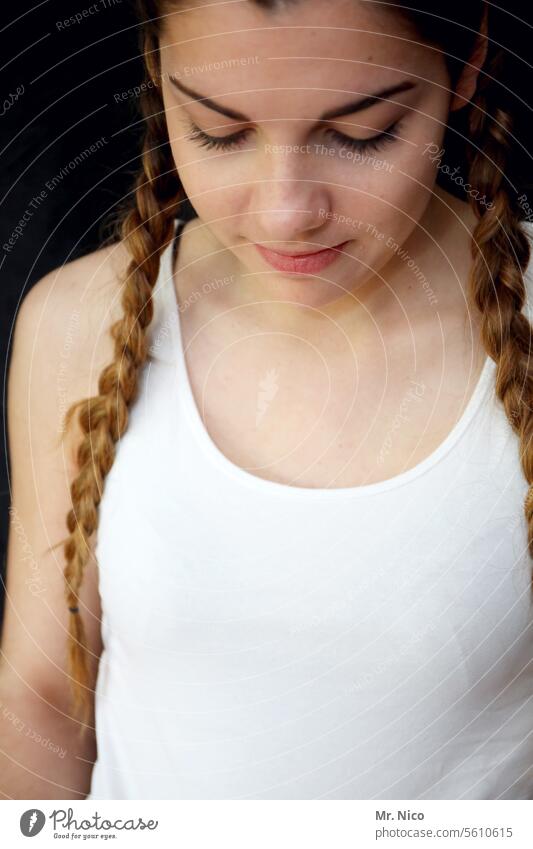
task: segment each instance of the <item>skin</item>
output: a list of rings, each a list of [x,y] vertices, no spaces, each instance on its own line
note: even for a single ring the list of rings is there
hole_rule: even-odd
[[[466,405],[483,363],[478,320],[466,297],[474,216],[469,206],[436,186],[437,164],[425,152],[430,144],[441,148],[450,111],[463,107],[473,95],[483,51],[476,51],[453,92],[443,54],[422,42],[397,14],[354,0],[327,3],[305,0],[305,26],[301,4],[272,14],[247,3],[216,3],[168,14],[161,38],[162,90],[172,152],[181,181],[198,215],[183,231],[176,279],[181,304],[207,280],[229,278],[230,284],[214,288],[180,314],[190,377],[198,408],[215,443],[236,463],[266,477],[312,486],[368,484],[413,465],[441,443]],[[315,275],[275,271],[257,252],[254,242],[285,252],[318,250],[348,242],[334,263]],[[413,381],[425,386],[424,398],[415,404],[390,456],[376,468],[376,455]],[[282,377],[275,403],[277,424],[252,425],[258,386],[268,371]],[[407,81],[415,87],[368,104],[366,108],[329,121],[319,120],[324,113]],[[388,142],[353,159],[331,131],[362,141],[387,130],[399,120]],[[203,132],[220,138],[245,129],[247,134],[232,151],[208,150],[191,137],[191,121]],[[179,89],[172,79],[219,105],[243,114],[248,120],[227,117]],[[430,283],[434,304],[404,258],[415,261]]]

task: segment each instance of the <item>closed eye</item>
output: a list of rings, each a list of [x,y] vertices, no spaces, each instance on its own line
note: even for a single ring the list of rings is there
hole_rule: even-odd
[[[332,128],[327,128],[325,133],[331,137],[340,148],[348,148],[359,152],[376,151],[397,139],[401,123],[401,118],[384,131],[367,139],[357,139],[346,135]],[[226,151],[239,149],[251,131],[249,127],[226,136],[215,136],[209,135],[192,122],[190,122],[190,131],[186,137],[205,149]]]
[[[245,129],[226,136],[217,137],[209,135],[196,126],[192,121],[191,128],[187,138],[200,146],[208,149],[227,150],[233,149],[240,146],[240,142],[244,140],[250,129]]]
[[[332,128],[329,128],[325,131],[342,147],[361,152],[376,151],[381,149],[399,137],[398,132],[400,129],[401,120],[397,120],[386,130],[378,134],[367,139],[358,139],[350,137]]]

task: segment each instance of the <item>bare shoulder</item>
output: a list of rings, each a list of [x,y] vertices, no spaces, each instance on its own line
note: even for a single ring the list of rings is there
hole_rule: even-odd
[[[121,295],[130,256],[122,242],[116,242],[54,269],[35,284],[23,299],[16,320],[13,347],[12,380],[25,379],[18,371],[29,370],[25,377],[31,382],[33,396],[37,401],[42,424],[57,432],[62,430],[62,424],[67,408],[76,401],[97,394],[99,373],[113,358],[113,342],[109,333],[111,326],[122,314]]]
[[[90,294],[94,295],[98,292],[102,293],[116,283],[127,265],[129,255],[123,242],[118,241],[71,261],[67,262],[48,273],[32,287],[25,297],[24,301],[36,299],[36,293],[42,298],[54,294],[69,297],[75,296],[79,298],[86,297]]]
[[[120,314],[120,296],[129,256],[122,242],[116,242],[65,264],[51,271],[35,284],[24,297],[18,314],[17,323],[24,325],[24,329],[34,329],[44,344],[52,346],[52,350],[62,349],[67,329],[72,330],[73,323],[79,327],[78,340],[80,345],[84,340],[83,332],[88,331],[102,336],[111,321]]]
[[[94,331],[99,323],[105,332],[105,321],[120,314],[120,295],[129,258],[127,251],[122,242],[116,242],[65,264],[51,271],[35,284],[24,297],[17,318],[17,326],[24,325],[24,330],[34,329],[47,345],[51,344],[53,348],[62,347],[66,328],[72,323],[76,323],[80,329],[79,341],[82,342],[81,330]]]

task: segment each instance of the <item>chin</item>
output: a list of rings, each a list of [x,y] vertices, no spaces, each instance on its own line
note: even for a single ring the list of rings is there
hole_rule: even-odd
[[[270,293],[275,300],[291,302],[318,309],[325,309],[346,296],[348,290],[341,285],[312,276],[300,274],[288,275],[281,277],[277,276],[272,282]]]

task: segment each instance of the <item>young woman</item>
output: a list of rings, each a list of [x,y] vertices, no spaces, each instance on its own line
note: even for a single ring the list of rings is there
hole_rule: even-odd
[[[66,751],[63,762],[12,742],[9,770],[20,793],[106,798],[533,799],[531,579],[533,469],[529,306],[531,289],[530,242],[515,187],[506,176],[513,135],[487,10],[482,2],[387,3],[359,0],[242,3],[139,3],[148,76],[141,95],[146,129],[142,169],[117,242],[48,276],[26,297],[18,321],[10,384],[10,423],[14,488],[2,689]],[[68,531],[62,562],[57,546],[39,562],[43,594],[28,593],[20,565],[24,532],[36,551],[60,539],[67,511]],[[57,370],[64,359],[69,403],[58,409]],[[445,161],[451,137],[467,151],[469,164]],[[68,406],[65,451],[49,447]],[[69,702],[69,681],[86,715],[73,714]],[[64,654],[66,621],[70,629],[68,667]],[[65,566],[68,611],[61,604]],[[30,426],[18,432],[30,404]]]

